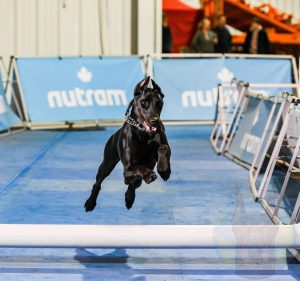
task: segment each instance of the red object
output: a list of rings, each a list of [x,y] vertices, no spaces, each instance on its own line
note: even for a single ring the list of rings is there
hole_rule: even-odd
[[[172,52],[175,53],[179,52],[181,48],[185,47],[190,46],[191,41],[196,31],[197,25],[200,19],[201,15],[201,11],[185,4],[178,0],[163,0],[163,11],[167,17],[167,21],[171,31],[172,37]]]

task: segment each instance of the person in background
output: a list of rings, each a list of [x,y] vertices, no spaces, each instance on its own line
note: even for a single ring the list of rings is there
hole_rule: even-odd
[[[217,44],[217,36],[214,32],[210,30],[211,26],[211,23],[209,19],[205,18],[198,24],[198,29],[192,40],[191,45],[192,48],[194,52],[203,53],[214,53],[215,51],[215,44]]]
[[[166,17],[165,13],[163,13],[162,24],[162,53],[171,53],[172,39],[172,35],[167,21],[167,17]]]
[[[252,21],[250,28],[247,33],[247,35],[244,44],[244,51],[245,53],[256,54],[269,54],[270,52],[270,44],[267,33],[266,32],[263,28],[259,19],[255,17]]]
[[[218,53],[230,53],[231,51],[231,39],[232,41],[231,35],[229,31],[226,27],[226,16],[224,15],[219,15],[217,18],[217,24],[212,30],[216,33],[218,38],[218,42],[215,46],[215,52]]]

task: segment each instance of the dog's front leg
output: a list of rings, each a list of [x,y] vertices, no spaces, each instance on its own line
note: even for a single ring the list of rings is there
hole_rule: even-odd
[[[162,131],[160,134],[160,144],[158,148],[157,155],[158,155],[157,166],[157,170],[159,174],[164,181],[167,181],[169,178],[171,173],[170,158],[171,154],[171,150],[168,144],[168,142],[165,133]]]

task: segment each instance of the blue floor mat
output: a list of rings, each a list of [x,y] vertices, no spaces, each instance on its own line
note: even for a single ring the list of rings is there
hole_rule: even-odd
[[[132,209],[128,211],[125,206],[124,195],[126,189],[122,176],[122,167],[119,163],[114,171],[103,183],[96,209],[91,213],[84,213],[83,205],[91,190],[106,141],[117,128],[108,128],[104,131],[27,131],[0,139],[1,168],[0,173],[0,223],[27,223],[102,224],[272,224],[260,205],[253,201],[248,184],[247,171],[224,157],[217,156],[210,147],[209,138],[211,126],[177,126],[167,128],[167,133],[172,150],[172,175],[169,181],[165,182],[160,178],[150,185],[144,184],[137,190],[136,200]],[[270,280],[298,280],[299,270],[298,263],[283,250],[260,249],[253,250],[148,250],[108,249],[104,250],[76,249],[0,249],[0,280],[112,280],[239,280],[243,279]]]

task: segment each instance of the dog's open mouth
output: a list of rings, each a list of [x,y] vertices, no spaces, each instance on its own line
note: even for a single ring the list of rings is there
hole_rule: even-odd
[[[149,125],[145,120],[143,123],[143,125],[144,127],[147,132],[156,132],[157,128],[157,127]]]

